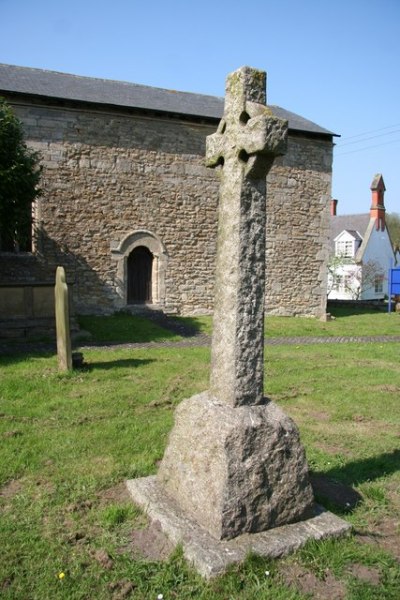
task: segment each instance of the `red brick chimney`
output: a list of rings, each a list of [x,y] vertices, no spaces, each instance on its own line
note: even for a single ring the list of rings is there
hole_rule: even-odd
[[[336,216],[337,214],[337,208],[338,200],[336,199],[331,199],[330,210],[331,217],[332,216]]]
[[[376,229],[383,231],[385,230],[385,216],[384,197],[384,193],[386,189],[384,183],[383,178],[381,174],[376,174],[371,184],[370,188],[372,192],[372,201],[370,211],[370,217],[376,219]]]

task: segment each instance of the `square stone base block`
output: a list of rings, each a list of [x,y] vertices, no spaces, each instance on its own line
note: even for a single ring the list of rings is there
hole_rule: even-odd
[[[277,558],[295,551],[300,548],[309,540],[321,540],[328,537],[338,537],[349,533],[352,525],[317,505],[314,516],[304,521],[275,528],[259,533],[242,535],[228,541],[220,541],[214,538],[192,520],[186,517],[172,499],[167,496],[155,476],[126,481],[126,485],[134,502],[144,510],[152,521],[159,521],[162,530],[175,545],[182,544],[184,555],[187,561],[193,564],[197,571],[206,578],[210,578],[222,574],[230,565],[244,561],[249,552],[269,558]]]

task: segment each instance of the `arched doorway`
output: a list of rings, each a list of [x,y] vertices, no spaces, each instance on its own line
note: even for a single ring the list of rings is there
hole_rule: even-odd
[[[117,261],[115,281],[116,285],[116,290],[121,299],[120,307],[122,308],[127,305],[141,303],[149,303],[163,307],[165,306],[166,291],[165,281],[168,259],[166,248],[159,237],[151,231],[145,230],[137,230],[130,233],[120,240],[111,242],[111,257]],[[149,264],[147,270],[147,281],[150,282],[150,290],[148,289],[147,293],[140,294],[134,293],[134,273],[138,264],[135,265],[135,255],[134,251],[139,248],[147,250],[147,262],[151,264],[151,270]],[[146,297],[150,299],[142,299]]]
[[[152,283],[153,255],[149,249],[144,246],[136,246],[128,256],[127,265],[128,279],[127,304],[140,304],[152,302]]]

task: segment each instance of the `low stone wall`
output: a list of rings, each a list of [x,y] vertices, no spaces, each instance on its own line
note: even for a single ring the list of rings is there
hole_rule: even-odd
[[[47,283],[26,283],[24,284],[0,284],[0,339],[12,339],[29,338],[41,336],[55,336],[55,315],[54,286]]]
[[[47,284],[34,283],[36,284],[12,284],[0,285],[0,319],[18,318],[22,319],[43,318],[50,318],[54,317],[54,287]]]

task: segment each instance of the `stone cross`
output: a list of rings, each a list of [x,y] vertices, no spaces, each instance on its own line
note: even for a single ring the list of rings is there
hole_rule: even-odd
[[[64,267],[58,265],[56,272],[55,299],[56,332],[57,336],[57,348],[59,371],[66,371],[72,369],[72,356],[70,334],[69,309],[69,300],[68,289]]]
[[[175,412],[175,422],[157,475],[129,481],[128,487],[132,496],[175,542],[181,542],[186,557],[195,563],[203,574],[215,573],[219,566],[238,561],[237,548],[243,557],[250,551],[277,556],[277,541],[286,535],[298,547],[300,539],[306,540],[304,523],[297,529],[284,527],[274,535],[268,530],[315,517],[313,494],[309,480],[307,463],[296,425],[274,402],[263,397],[263,317],[265,273],[265,222],[266,174],[276,154],[284,152],[288,124],[271,116],[265,106],[265,74],[245,66],[228,77],[225,113],[216,134],[207,137],[207,161],[209,166],[221,165],[221,181],[215,312],[212,350],[211,389],[181,401]],[[312,537],[321,538],[320,533],[312,522],[308,527]],[[224,543],[236,537],[234,543]]]
[[[212,361],[210,381],[210,394],[219,400],[232,406],[263,404],[264,400],[263,388],[264,378],[263,354],[264,340],[265,249],[266,211],[266,176],[276,156],[285,153],[287,136],[287,121],[276,118],[266,106],[266,73],[249,67],[243,67],[229,75],[227,79],[224,115],[216,133],[207,137],[206,154],[206,164],[210,167],[221,166],[221,176],[219,202],[219,222],[212,346]]]

